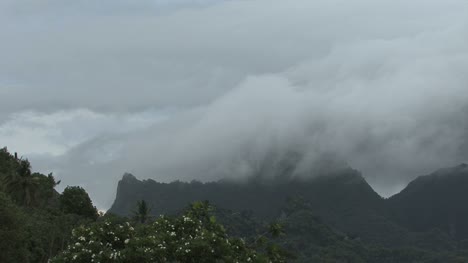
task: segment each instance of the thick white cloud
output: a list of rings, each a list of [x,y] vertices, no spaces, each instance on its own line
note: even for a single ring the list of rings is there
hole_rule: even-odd
[[[467,160],[468,132],[468,73],[468,4],[464,1],[299,1],[260,0],[252,1],[159,1],[81,1],[68,5],[53,0],[34,4],[30,1],[6,1],[1,4],[0,89],[0,142],[28,153],[41,171],[53,170],[67,184],[85,185],[101,208],[109,206],[116,181],[124,171],[131,171],[139,176],[165,180],[196,178],[206,180],[247,174],[264,161],[277,161],[293,151],[305,154],[298,172],[303,173],[330,155],[360,170],[382,193],[387,194],[419,174]]]

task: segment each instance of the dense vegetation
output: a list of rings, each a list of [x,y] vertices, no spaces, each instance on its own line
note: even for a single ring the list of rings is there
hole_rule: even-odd
[[[32,173],[29,161],[18,157],[9,153],[5,147],[0,152],[0,252],[0,262],[46,262],[66,247],[70,241],[71,235],[71,230],[79,225],[94,221],[97,217],[97,210],[92,204],[88,195],[81,187],[67,187],[62,195],[55,191],[55,186],[61,182],[56,182],[52,174],[45,175],[38,173]],[[69,190],[81,193],[75,196],[73,202],[69,202]],[[75,209],[77,203],[81,207],[86,207],[85,211]]]
[[[466,202],[468,199],[468,165],[462,164],[455,167],[446,169],[442,169],[426,176],[421,176],[412,182],[399,194],[394,196],[388,200],[390,206],[395,215],[395,220],[400,224],[416,231],[429,231],[435,228],[439,229],[454,239],[460,241],[464,240],[468,241],[468,209]]]
[[[239,237],[230,237],[213,215],[212,207],[207,202],[195,202],[179,216],[162,216],[156,219],[149,217],[150,210],[144,200],[137,201],[133,217],[129,218],[112,215],[99,215],[85,190],[76,186],[67,186],[61,195],[53,189],[58,184],[52,174],[46,175],[31,172],[31,166],[28,160],[18,158],[3,148],[0,153],[0,262],[10,263],[75,262],[117,262],[126,263],[139,262],[143,263],[157,262],[285,262],[291,255],[272,242],[266,237],[278,237],[282,233],[280,225],[274,224],[265,227],[266,231],[252,242],[247,242]]]
[[[128,222],[118,222],[107,219],[87,226],[81,226],[73,231],[72,244],[62,253],[51,261],[55,263],[78,262],[86,263],[91,262],[124,262],[128,263],[139,262],[143,263],[158,262],[265,262],[285,262],[289,255],[282,249],[270,242],[257,242],[249,243],[240,238],[229,237],[223,226],[217,223],[216,219],[210,212],[211,208],[208,203],[200,202],[194,202],[181,216],[175,217],[161,216],[153,222],[146,224],[141,223],[133,224]],[[272,225],[268,231],[269,235],[279,236],[281,228]]]
[[[70,262],[142,262],[344,262],[397,263],[414,262],[468,262],[467,219],[468,209],[464,202],[468,196],[468,167],[464,165],[438,171],[430,175],[418,178],[399,194],[389,199],[384,199],[377,195],[357,171],[349,169],[307,180],[284,176],[267,179],[252,178],[244,183],[226,181],[203,183],[194,181],[190,183],[176,182],[165,184],[150,180],[140,181],[128,173],[119,184],[117,198],[110,212],[100,216],[86,192],[82,187],[69,186],[60,194],[54,188],[59,184],[51,174],[32,173],[29,161],[10,154],[5,148],[0,150],[0,252],[0,262],[51,262],[55,263]],[[211,200],[212,205],[198,200]]]

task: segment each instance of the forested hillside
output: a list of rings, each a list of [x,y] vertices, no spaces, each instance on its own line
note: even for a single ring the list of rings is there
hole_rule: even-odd
[[[228,229],[235,229],[234,233],[246,235],[255,233],[255,226],[267,221],[280,221],[285,224],[288,234],[283,242],[304,259],[313,254],[318,255],[333,246],[339,246],[346,257],[354,254],[358,246],[364,252],[356,258],[366,258],[373,254],[369,251],[393,255],[404,253],[414,254],[417,259],[423,254],[430,258],[435,251],[439,260],[461,252],[465,247],[468,207],[463,204],[468,198],[468,176],[466,165],[440,170],[431,175],[419,177],[400,193],[388,199],[381,198],[357,171],[350,169],[345,169],[332,174],[318,175],[309,179],[289,177],[282,177],[266,179],[252,178],[246,182],[223,181],[204,183],[194,181],[189,183],[185,182],[159,183],[153,180],[141,181],[131,174],[125,174],[119,184],[115,202],[109,212],[124,215],[131,213],[133,204],[139,200],[147,201],[153,215],[166,214],[176,214],[188,203],[197,200],[209,200],[227,214],[235,216],[238,220],[234,220],[229,216],[220,216],[220,220],[225,220]]]
[[[468,240],[468,164],[462,164],[452,168],[441,169],[429,175],[419,177],[408,185],[404,190],[389,199],[388,203],[394,215],[395,220],[400,224],[410,229],[417,231],[428,231],[432,229],[439,229],[457,241]]]
[[[8,152],[5,147],[0,153],[0,262],[52,262],[56,263],[73,262],[85,263],[90,262],[208,262],[369,262],[373,263],[392,262],[468,262],[466,234],[466,194],[468,173],[466,165],[440,170],[430,175],[419,177],[400,193],[389,199],[382,199],[356,170],[346,169],[308,179],[289,176],[254,178],[241,182],[224,180],[209,183],[189,182],[158,183],[152,180],[141,181],[127,173],[119,183],[116,201],[109,213],[99,215],[86,191],[81,187],[69,186],[60,194],[54,188],[60,183],[53,176],[33,172],[29,161]]]
[[[61,195],[54,188],[59,184],[51,174],[45,175],[32,172],[29,161],[9,152],[4,147],[0,152],[0,263],[61,263],[76,262],[80,263],[99,262],[143,263],[162,262],[255,262],[263,263],[270,262],[278,263],[293,259],[292,254],[268,239],[278,237],[283,233],[281,225],[273,223],[255,228],[263,232],[247,242],[239,237],[231,237],[216,219],[211,204],[200,202],[186,203],[181,216],[153,218],[149,216],[149,209],[144,200],[135,203],[135,212],[130,218],[99,214],[85,190],[76,186],[67,186]]]
[[[46,175],[32,172],[29,161],[18,157],[16,153],[11,155],[4,147],[0,152],[0,252],[0,262],[47,262],[69,244],[71,230],[81,224],[97,220],[98,215],[97,211],[84,189],[80,187],[67,187],[61,195],[55,190],[55,186],[59,184],[51,174]]]

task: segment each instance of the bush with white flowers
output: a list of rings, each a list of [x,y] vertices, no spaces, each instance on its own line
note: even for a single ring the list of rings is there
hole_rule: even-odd
[[[162,216],[150,224],[113,223],[108,221],[94,223],[89,226],[82,226],[74,230],[71,243],[66,250],[52,260],[52,263],[76,262],[81,263],[98,262],[102,263],[113,262],[129,263],[174,262],[286,262],[280,250],[273,248],[259,247],[255,244],[248,245],[241,238],[232,238],[227,235],[224,229],[209,212],[210,207],[206,203],[196,202],[181,217],[170,217]]]

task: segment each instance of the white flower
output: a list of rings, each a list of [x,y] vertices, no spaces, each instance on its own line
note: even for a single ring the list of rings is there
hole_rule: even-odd
[[[126,244],[128,244],[130,240],[128,239],[127,239],[123,242]]]

